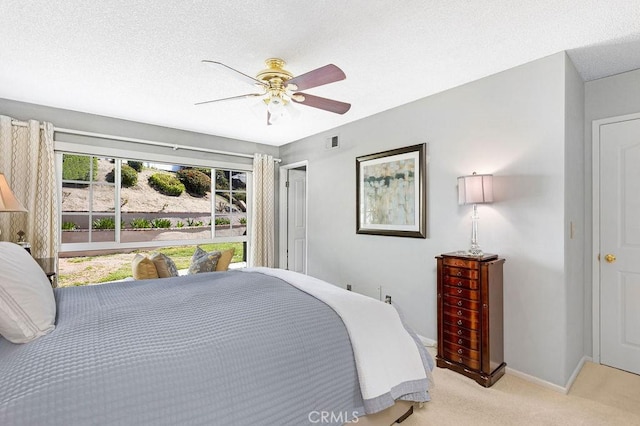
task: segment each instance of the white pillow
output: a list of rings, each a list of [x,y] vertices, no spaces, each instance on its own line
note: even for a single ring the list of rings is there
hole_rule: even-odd
[[[55,328],[56,306],[53,291],[49,280],[43,271],[27,251],[17,244],[6,242],[0,242],[0,334],[9,341],[15,343],[26,343],[50,332]]]

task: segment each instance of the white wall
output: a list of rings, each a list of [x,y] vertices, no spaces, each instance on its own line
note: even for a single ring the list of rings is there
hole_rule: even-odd
[[[593,298],[592,291],[592,266],[596,260],[591,257],[593,240],[591,233],[593,216],[592,215],[592,121],[600,119],[636,113],[640,113],[640,69],[585,83],[585,177],[586,196],[585,205],[586,239],[585,278],[587,285],[585,293],[585,326],[586,334],[584,352],[592,356],[593,343],[592,338],[592,304]]]
[[[588,307],[584,304],[586,288],[590,285],[585,279],[584,273],[585,247],[585,216],[584,205],[585,201],[584,150],[584,83],[567,55],[565,72],[565,232],[566,310],[566,330],[565,383],[567,382],[584,355],[585,329],[584,325],[585,311]]]
[[[567,308],[565,277],[565,104],[565,85],[573,78],[565,76],[565,54],[560,53],[471,83],[282,147],[283,164],[309,159],[309,273],[339,285],[352,284],[355,290],[382,286],[402,310],[408,322],[420,334],[436,340],[436,281],[434,256],[445,252],[468,248],[470,227],[470,206],[457,206],[456,176],[473,173],[494,173],[496,203],[480,206],[480,244],[485,250],[505,256],[505,357],[509,367],[559,385],[566,384]],[[355,157],[423,142],[428,142],[428,239],[420,239],[359,235],[355,234]],[[340,135],[341,147],[335,150],[324,150],[325,137]]]

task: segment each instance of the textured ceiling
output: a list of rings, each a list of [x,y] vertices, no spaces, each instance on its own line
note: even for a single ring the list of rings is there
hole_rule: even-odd
[[[373,0],[277,1],[172,1],[148,0],[58,1],[1,0],[0,5],[0,98],[22,101],[274,145],[281,145],[566,49],[586,81],[640,67],[640,3],[636,0],[520,0],[433,0],[377,1]],[[264,67],[265,58],[280,57],[287,61],[287,67],[295,76],[332,62],[345,70],[347,80],[308,90],[308,93],[349,102],[353,108],[342,116],[296,104],[300,116],[289,122],[267,127],[264,108],[256,99],[244,99],[194,107],[195,102],[253,92],[252,86],[199,62],[203,59],[217,60],[252,76]]]

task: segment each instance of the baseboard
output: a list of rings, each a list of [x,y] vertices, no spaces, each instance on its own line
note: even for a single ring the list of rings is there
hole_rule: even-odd
[[[594,361],[588,356],[583,356],[572,373],[565,386],[561,386],[511,368],[507,366],[505,370],[506,373],[520,378],[527,381],[555,391],[564,394],[568,393],[581,370],[585,363]],[[436,348],[437,346],[437,341],[423,336],[419,334],[416,334],[425,347]]]
[[[507,366],[506,369],[506,373],[546,388],[563,394],[567,394],[567,389],[564,387],[547,381],[511,368]]]
[[[590,357],[584,356],[580,361],[565,386],[561,386],[541,379],[536,377],[519,371],[506,366],[506,373],[522,379],[549,389],[563,394],[567,394],[578,375],[585,362],[592,360]]]
[[[592,362],[592,358],[587,356],[583,356],[574,370],[573,374],[570,377],[566,385],[566,393],[568,393],[581,370],[586,362]]]
[[[422,343],[425,347],[435,347],[437,346],[437,342],[435,340],[427,338],[421,335],[417,334],[418,337]]]

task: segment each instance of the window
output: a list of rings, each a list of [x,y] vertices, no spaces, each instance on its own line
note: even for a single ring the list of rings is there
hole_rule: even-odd
[[[61,203],[62,209],[62,230],[71,231],[62,233],[62,243],[82,243],[115,242],[115,186],[113,182],[108,182],[106,177],[109,166],[115,163],[114,159],[83,155],[64,154],[62,162],[62,198]]]
[[[160,246],[198,244],[221,241],[242,242],[247,241],[248,203],[247,183],[250,176],[250,171],[157,162],[138,159],[125,159],[82,154],[58,153],[61,199],[61,251],[82,251],[108,249],[154,247]]]
[[[246,226],[247,220],[246,213],[247,209],[246,204],[246,187],[247,177],[245,172],[232,171],[228,170],[216,170],[215,195],[215,236],[221,236],[242,235],[246,233]]]

